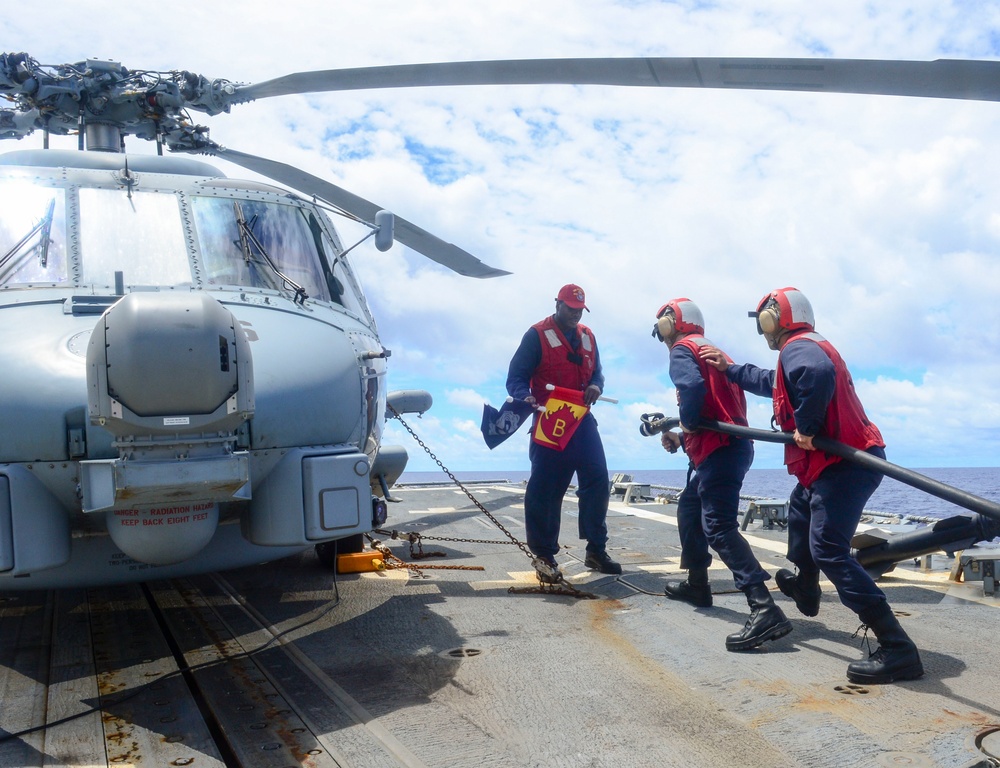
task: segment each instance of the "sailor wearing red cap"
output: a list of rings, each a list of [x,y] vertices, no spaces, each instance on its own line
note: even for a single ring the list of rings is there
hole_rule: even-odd
[[[563,450],[556,450],[532,441],[529,448],[531,471],[525,494],[525,521],[528,547],[558,575],[555,557],[560,547],[558,542],[563,499],[575,472],[578,479],[579,514],[578,519],[579,537],[587,541],[585,565],[602,573],[620,574],[623,570],[606,552],[608,538],[606,518],[610,494],[609,479],[605,454],[594,416],[588,411]],[[591,406],[603,392],[604,381],[597,344],[593,332],[580,322],[584,310],[588,311],[584,290],[576,284],[566,284],[557,293],[554,314],[535,324],[525,333],[511,360],[506,385],[510,397],[543,406],[549,396],[548,384],[582,392],[584,405]]]

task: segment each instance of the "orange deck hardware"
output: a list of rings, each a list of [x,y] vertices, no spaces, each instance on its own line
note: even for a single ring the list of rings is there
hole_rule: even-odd
[[[337,572],[341,574],[379,571],[385,569],[384,556],[381,552],[369,550],[356,553],[341,554],[337,556]]]

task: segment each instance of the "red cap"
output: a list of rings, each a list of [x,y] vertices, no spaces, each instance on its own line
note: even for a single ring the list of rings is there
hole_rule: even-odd
[[[573,309],[590,309],[586,307],[585,300],[585,294],[582,288],[574,284],[566,284],[559,291],[556,300],[564,302],[567,306]]]

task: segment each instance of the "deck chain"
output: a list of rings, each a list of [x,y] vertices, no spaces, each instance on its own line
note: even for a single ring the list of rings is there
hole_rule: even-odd
[[[536,559],[535,555],[504,526],[440,460],[391,405],[387,404],[387,410],[391,418],[395,418],[455,485],[462,490],[469,499],[498,529],[532,561]],[[510,593],[536,593],[569,595],[575,597],[592,599],[597,596],[578,589],[565,580],[560,570],[553,585],[541,581],[540,574],[536,569],[536,575],[539,579],[539,586],[527,588],[509,588]],[[476,540],[453,539],[438,538],[439,540],[480,543]],[[419,538],[421,534],[413,534]]]
[[[427,569],[450,570],[470,570],[485,571],[484,566],[452,565],[418,565],[404,561],[397,556],[379,540],[373,538],[369,534],[365,534],[373,549],[383,554],[386,570],[403,569],[414,571],[418,576],[423,577],[422,571]],[[443,552],[439,556],[445,556]]]
[[[394,540],[408,541],[410,545],[410,555],[416,559],[421,559],[431,557],[443,557],[447,554],[440,552],[423,552],[422,541],[441,541],[482,544],[517,545],[517,541],[503,540],[494,540],[448,537],[427,535],[412,531],[407,531],[376,529],[373,532],[390,538]],[[414,543],[417,547],[417,551],[414,551]]]

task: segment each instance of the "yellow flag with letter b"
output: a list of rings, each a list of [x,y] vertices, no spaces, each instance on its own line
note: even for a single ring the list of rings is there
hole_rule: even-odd
[[[556,386],[545,404],[545,413],[539,414],[532,439],[538,444],[561,452],[568,443],[581,421],[591,409],[583,403],[583,392]]]

